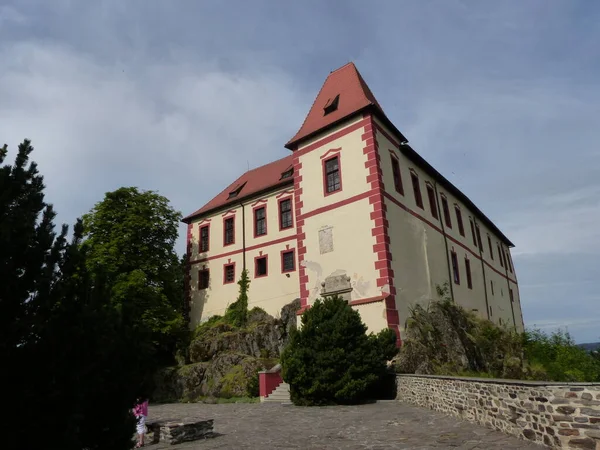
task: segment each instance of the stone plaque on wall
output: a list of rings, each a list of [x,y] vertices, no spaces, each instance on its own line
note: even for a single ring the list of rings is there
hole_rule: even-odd
[[[327,253],[333,251],[333,244],[332,227],[329,227],[319,230],[319,245],[321,254]]]

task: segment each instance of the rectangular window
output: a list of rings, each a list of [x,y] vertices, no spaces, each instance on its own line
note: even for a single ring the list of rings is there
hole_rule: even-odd
[[[208,289],[209,285],[209,270],[207,269],[203,269],[198,272],[198,290]]]
[[[393,155],[391,155],[391,159],[393,175],[395,190],[402,195],[404,195],[403,187],[402,182],[400,168],[398,159]]]
[[[234,282],[235,280],[235,264],[227,264],[225,265],[224,266],[224,274],[223,283],[225,284],[229,284]]]
[[[416,204],[419,208],[424,209],[423,204],[420,187],[419,180],[418,176],[413,172],[411,172],[411,177],[414,195]]]
[[[499,243],[498,245],[497,243],[497,248],[499,261],[502,268],[503,267],[504,269],[503,259],[502,261],[502,256]]]
[[[465,267],[466,271],[467,285],[469,289],[472,289],[472,280],[471,271],[470,260],[465,258]]]
[[[458,264],[457,255],[453,250],[451,253],[451,260],[452,264],[453,276],[455,284],[460,284],[460,277]]]
[[[325,191],[327,194],[335,192],[341,190],[341,183],[340,170],[339,155],[329,159],[324,162],[325,180]]]
[[[255,258],[255,278],[267,276],[268,272],[267,260],[267,256],[261,256]]]
[[[288,251],[283,251],[282,254],[282,273],[289,272],[291,272],[295,270],[295,252],[294,250],[290,250]]]
[[[209,250],[209,225],[205,225],[200,227],[200,233],[199,252],[203,253],[204,252],[208,252]]]
[[[477,243],[475,230],[474,223],[472,218],[470,218],[470,224],[472,235],[473,243],[477,248]]]
[[[506,262],[507,262],[510,273],[513,273],[512,265],[511,260],[510,254],[508,250],[507,249],[507,253]]]
[[[491,259],[494,260],[493,250],[490,236],[488,235],[487,237],[489,250]]]
[[[513,302],[514,302],[513,290],[510,287],[509,289],[509,293],[510,301]]]
[[[508,266],[506,258],[506,254],[503,248],[502,251],[502,255],[504,263],[504,265],[507,269],[508,267]]]
[[[267,234],[266,213],[266,208],[265,206],[254,209],[254,233],[255,237],[265,235]]]
[[[436,219],[438,219],[438,213],[436,201],[435,194],[433,186],[427,184],[426,189],[427,187],[427,191],[431,212],[432,216]]]
[[[490,318],[493,314],[492,313],[492,307],[490,304],[489,308]]]
[[[442,202],[442,207],[444,218],[445,223],[448,228],[452,228],[452,226],[450,214],[449,209],[448,202],[446,197],[442,196],[441,200]]]
[[[492,280],[490,281],[491,289],[491,294],[494,295],[494,285]]]
[[[235,239],[235,226],[234,222],[235,218],[231,217],[224,220],[224,245],[230,245],[234,243]]]
[[[455,210],[458,226],[459,231],[460,235],[464,237],[465,235],[464,227],[462,219],[462,216],[460,208],[457,206],[455,206]]]
[[[480,229],[478,225],[476,225],[476,231],[478,246],[482,253],[483,253],[483,248],[481,236],[480,231]]]
[[[293,222],[291,198],[290,198],[279,201],[280,229],[285,229],[293,227]]]

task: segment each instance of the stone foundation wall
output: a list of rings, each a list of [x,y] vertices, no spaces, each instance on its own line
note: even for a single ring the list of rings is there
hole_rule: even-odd
[[[419,375],[398,375],[397,392],[397,400],[421,407],[425,407],[481,424],[536,443],[559,449],[581,449],[600,450],[600,383],[562,383],[532,382],[492,379],[450,377]]]

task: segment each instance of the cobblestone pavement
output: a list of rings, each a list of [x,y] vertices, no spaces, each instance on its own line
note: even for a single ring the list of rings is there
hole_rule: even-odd
[[[262,448],[279,449],[401,449],[466,449],[505,450],[512,449],[539,450],[544,448],[468,422],[452,418],[433,411],[414,407],[393,401],[360,406],[345,406],[304,408],[278,404],[223,404],[217,405],[195,404],[171,404],[151,406],[148,419],[182,419],[187,418],[214,419],[214,431],[219,435],[213,438],[176,445],[158,444],[146,446],[149,450],[168,449],[258,449]]]

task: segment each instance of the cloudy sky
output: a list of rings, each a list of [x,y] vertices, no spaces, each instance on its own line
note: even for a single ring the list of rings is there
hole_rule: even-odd
[[[588,1],[513,1],[417,0],[411,1],[289,0],[56,0],[50,1],[0,0],[0,142],[9,144],[11,159],[18,143],[26,137],[34,141],[34,157],[46,179],[48,199],[57,207],[60,222],[71,223],[108,192],[124,185],[156,190],[170,199],[175,208],[187,214],[201,206],[244,171],[289,154],[283,145],[297,130],[329,71],[354,60],[389,117],[418,151],[470,197],[517,244],[513,252],[527,326],[566,327],[579,342],[600,340],[600,295],[598,274],[600,255],[600,3]],[[184,252],[183,227],[178,250]]]

